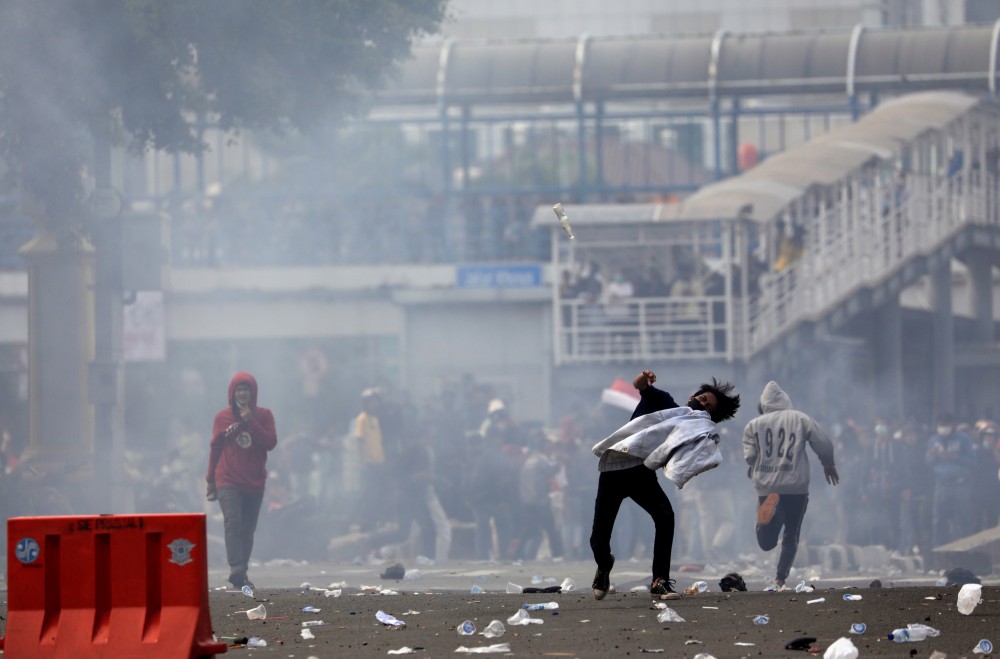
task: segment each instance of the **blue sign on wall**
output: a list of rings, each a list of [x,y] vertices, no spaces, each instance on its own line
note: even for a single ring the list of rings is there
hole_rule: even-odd
[[[542,267],[538,264],[521,264],[523,265],[471,266],[458,266],[456,270],[456,285],[460,288],[517,288],[538,287],[542,285]]]

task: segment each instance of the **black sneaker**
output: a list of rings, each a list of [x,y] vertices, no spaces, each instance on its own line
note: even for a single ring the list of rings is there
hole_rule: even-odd
[[[654,578],[650,588],[650,593],[654,598],[658,598],[662,600],[671,600],[681,598],[681,594],[677,593],[674,589],[674,580],[668,580],[661,578]]]
[[[613,567],[615,560],[614,555],[611,555],[610,563],[605,570],[599,566],[595,574],[594,579],[592,584],[593,594],[596,600],[602,600],[607,594],[610,589],[610,572]]]

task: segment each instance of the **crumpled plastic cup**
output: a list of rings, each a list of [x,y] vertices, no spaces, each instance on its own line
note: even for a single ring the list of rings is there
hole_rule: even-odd
[[[479,633],[487,638],[497,638],[502,636],[506,630],[503,624],[500,620],[493,620]]]
[[[562,592],[571,592],[576,588],[576,584],[574,580],[570,577],[566,577],[563,581],[560,587]]]
[[[508,582],[506,588],[506,594],[519,594],[523,592],[523,587],[512,582]]]
[[[964,584],[958,593],[957,606],[959,613],[966,615],[970,615],[982,600],[982,586],[979,584]]]
[[[260,604],[252,609],[247,610],[246,612],[248,619],[255,620],[261,620],[267,618],[267,613],[264,605]]]
[[[857,659],[859,656],[859,651],[851,640],[846,637],[841,637],[827,648],[823,655],[823,659]]]

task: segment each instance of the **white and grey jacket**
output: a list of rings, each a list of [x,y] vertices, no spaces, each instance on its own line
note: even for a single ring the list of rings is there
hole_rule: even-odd
[[[641,464],[652,470],[663,468],[664,475],[680,489],[693,476],[718,466],[722,461],[717,429],[707,412],[686,407],[676,407],[637,417],[594,446],[592,450],[600,458],[598,471],[611,471],[630,468]]]

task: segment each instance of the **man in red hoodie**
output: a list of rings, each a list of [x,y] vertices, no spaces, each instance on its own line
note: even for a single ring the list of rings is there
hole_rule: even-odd
[[[228,580],[237,588],[254,585],[246,578],[254,535],[265,489],[267,452],[275,448],[277,441],[274,417],[270,409],[257,406],[258,385],[253,376],[246,372],[237,372],[229,383],[228,396],[229,405],[215,415],[208,470],[206,476],[208,501],[218,500],[224,519],[224,530],[227,558],[231,572]]]

